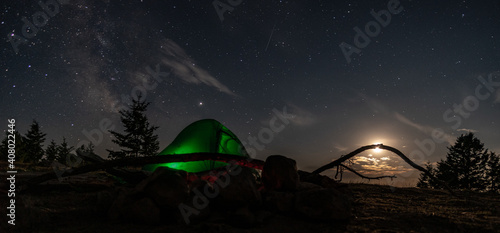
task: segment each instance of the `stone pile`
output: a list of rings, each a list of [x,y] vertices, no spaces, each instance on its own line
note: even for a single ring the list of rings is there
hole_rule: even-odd
[[[279,214],[295,216],[315,220],[345,220],[351,216],[351,202],[343,189],[339,189],[336,182],[326,177],[297,170],[296,162],[292,159],[278,155],[272,155],[266,159],[261,177],[255,170],[230,164],[226,168],[211,172],[210,177],[215,177],[215,181],[210,182],[198,176],[184,172],[162,167],[158,168],[155,172],[132,189],[122,190],[108,211],[109,218],[113,220],[134,222],[146,224],[159,224],[176,222],[186,224],[207,221],[225,222],[236,226],[249,227],[270,221],[273,215]]]
[[[279,155],[272,155],[267,158],[262,173],[262,178],[265,189],[262,192],[264,203],[264,207],[277,212],[288,214],[297,215],[316,220],[341,220],[348,219],[351,215],[351,207],[350,200],[343,192],[338,189],[339,185],[333,180],[325,176],[317,175],[301,171],[300,180],[295,161],[289,158]]]

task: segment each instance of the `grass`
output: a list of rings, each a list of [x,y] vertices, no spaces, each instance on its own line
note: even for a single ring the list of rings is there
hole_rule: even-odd
[[[447,191],[438,190],[411,188],[396,188],[387,186],[371,185],[351,185],[351,189],[354,195],[355,203],[355,216],[349,229],[353,231],[363,231],[367,230],[405,232],[413,231],[418,232],[497,232],[500,227],[500,196],[495,194],[464,192],[458,192],[458,197],[452,196]]]

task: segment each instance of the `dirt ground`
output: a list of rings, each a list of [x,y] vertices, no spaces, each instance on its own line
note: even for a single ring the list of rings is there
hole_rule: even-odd
[[[310,221],[296,216],[272,215],[262,224],[249,228],[239,228],[221,220],[214,220],[188,225],[172,222],[154,226],[108,221],[106,213],[116,194],[116,187],[120,185],[104,172],[96,172],[74,177],[60,181],[54,180],[16,196],[16,226],[10,226],[7,222],[5,206],[9,200],[5,191],[6,177],[2,171],[0,199],[2,204],[1,215],[0,232],[145,232],[500,232],[500,195],[469,192],[459,192],[457,198],[444,191],[413,188],[398,188],[387,186],[360,184],[348,184],[353,200],[353,216],[349,221],[339,222],[324,222]],[[26,173],[18,177],[18,183],[38,173]]]

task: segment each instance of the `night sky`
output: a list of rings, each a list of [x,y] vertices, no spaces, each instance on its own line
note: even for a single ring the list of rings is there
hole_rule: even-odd
[[[95,140],[97,154],[107,158],[106,149],[117,149],[103,125],[122,132],[118,112],[132,96],[142,93],[151,104],[147,113],[151,123],[159,127],[160,148],[166,147],[185,126],[199,119],[212,118],[224,124],[256,153],[256,158],[263,159],[272,154],[281,154],[297,160],[299,169],[310,171],[364,145],[382,143],[399,149],[422,166],[426,161],[435,162],[445,157],[448,146],[462,133],[473,132],[491,150],[500,153],[500,4],[498,0],[481,1],[325,1],[185,1],[136,0],[132,1],[88,0],[64,1],[54,10],[53,0],[43,0],[48,6],[39,5],[36,1],[2,1],[0,27],[2,39],[0,81],[0,118],[7,130],[7,119],[16,118],[18,132],[25,133],[34,118],[38,121],[47,135],[47,144],[53,139],[59,144],[64,136],[72,146]],[[384,182],[396,185],[414,185],[419,173],[388,152],[367,151],[354,159],[353,168],[367,175],[398,175],[397,179]],[[38,16],[35,27],[23,32],[23,25],[33,23],[33,14]],[[285,121],[278,120],[276,112],[294,115]],[[269,131],[271,121],[284,128],[278,132]],[[254,137],[264,149],[249,145]],[[443,132],[442,140],[432,139],[436,132]]]

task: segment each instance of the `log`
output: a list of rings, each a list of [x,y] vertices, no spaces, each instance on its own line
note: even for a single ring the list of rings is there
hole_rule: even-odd
[[[342,164],[339,165],[345,168],[355,174],[361,177],[362,178],[370,180],[377,180],[385,178],[398,178],[395,175],[391,176],[384,176],[372,177],[368,177],[361,174],[357,172],[353,169],[346,166]]]
[[[219,161],[257,169],[262,170],[265,161],[234,155],[215,153],[192,153],[190,154],[162,155],[147,157],[128,158],[112,160],[100,163],[96,163],[77,168],[73,168],[57,174],[54,172],[49,172],[33,178],[27,181],[25,186],[21,187],[21,190],[26,189],[30,186],[38,184],[49,180],[81,174],[99,170],[104,170],[115,167],[126,166],[141,166],[147,164],[168,163],[175,162],[201,161],[206,160]]]
[[[127,169],[114,167],[110,167],[112,168],[108,168],[104,169],[106,172],[114,176],[118,177],[131,184],[137,184],[141,181],[147,177],[147,176],[144,172],[140,171],[132,171]],[[79,149],[77,150],[76,151],[77,155],[84,160],[90,163],[104,163],[104,162],[108,161],[99,156],[94,153],[90,152],[85,152]]]

